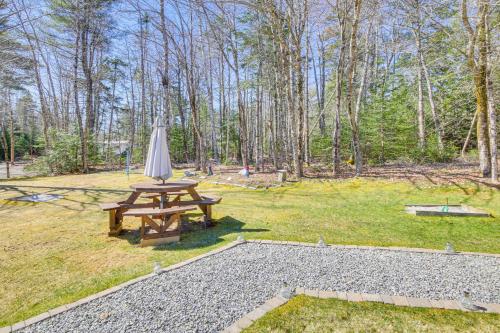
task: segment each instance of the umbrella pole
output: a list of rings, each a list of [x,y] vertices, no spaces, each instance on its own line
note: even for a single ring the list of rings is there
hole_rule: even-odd
[[[164,209],[165,208],[166,194],[162,192],[160,199],[160,209]],[[162,222],[164,223],[165,221],[166,216],[164,215],[163,214]],[[165,179],[162,178],[162,184],[165,184]]]
[[[163,209],[165,206],[165,193],[161,193],[160,200],[160,209]],[[163,186],[165,184],[165,180],[162,178],[161,178]]]

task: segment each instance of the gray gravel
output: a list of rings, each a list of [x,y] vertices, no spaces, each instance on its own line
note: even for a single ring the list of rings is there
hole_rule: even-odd
[[[122,289],[117,292],[90,302],[26,328],[21,332],[216,332],[228,326],[245,314],[275,295],[285,281],[291,286],[329,290],[390,294],[439,299],[460,299],[464,289],[470,290],[474,300],[490,303],[500,303],[500,258],[474,255],[453,255],[358,249],[344,249],[246,243],[172,271],[166,272]]]

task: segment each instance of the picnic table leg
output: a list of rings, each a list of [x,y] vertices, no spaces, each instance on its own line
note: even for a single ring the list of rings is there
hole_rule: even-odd
[[[144,241],[145,232],[146,224],[146,216],[142,216],[141,219],[141,223],[140,236],[141,234],[140,241],[140,247],[142,247],[146,246],[145,242]]]
[[[108,236],[115,236],[120,234],[122,230],[122,224],[123,218],[122,214],[123,212],[123,208],[116,208],[118,209],[113,209],[109,211],[109,229]],[[130,194],[128,198],[124,201],[118,202],[121,204],[126,204],[130,205],[134,203],[140,195],[142,193],[135,191]]]
[[[195,201],[201,201],[203,200],[199,194],[198,194],[194,188],[189,188],[187,191]],[[203,211],[205,217],[206,219],[208,214],[207,209],[207,205],[206,205],[201,204],[197,206]]]
[[[109,230],[110,228],[108,235],[110,236],[114,236],[119,235],[122,229],[122,218],[121,211],[117,209],[114,209],[109,211]]]
[[[141,192],[139,192],[135,191],[134,193],[133,191],[125,201],[119,202],[121,204],[132,204],[138,199],[141,194]]]
[[[141,219],[141,228],[140,232],[141,236],[141,239],[143,239],[145,234],[145,217],[144,215]]]
[[[208,222],[210,222],[212,219],[212,206],[210,205],[206,205],[206,213]]]
[[[178,229],[180,232],[181,220],[181,214],[179,213],[175,213],[171,215],[166,220],[166,221],[163,227],[162,232],[166,232],[167,230],[170,226],[174,226],[174,224],[176,224],[175,229]]]

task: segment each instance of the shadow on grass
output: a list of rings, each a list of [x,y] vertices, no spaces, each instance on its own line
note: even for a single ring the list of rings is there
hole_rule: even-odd
[[[226,216],[214,221],[214,225],[210,227],[204,227],[202,223],[185,217],[191,218],[202,214],[190,214],[183,218],[181,240],[180,242],[165,244],[154,247],[154,250],[167,250],[172,251],[185,250],[208,247],[225,241],[223,237],[230,234],[252,232],[250,233],[261,232],[266,232],[271,230],[262,228],[244,228],[245,223],[230,216]],[[140,241],[140,233],[138,229],[135,230],[125,230],[117,237],[126,240],[133,245],[139,245]]]
[[[0,193],[7,192],[13,192],[12,197],[4,199],[6,201],[0,204],[0,210],[13,207],[14,202],[16,207],[27,206],[33,206],[37,205],[52,206],[75,211],[84,211],[90,208],[97,208],[99,203],[103,202],[106,195],[122,195],[130,193],[130,190],[111,189],[89,188],[68,187],[46,186],[16,185],[6,185],[0,184]],[[63,196],[61,199],[55,201],[37,202],[29,202],[13,201],[11,200],[21,196],[33,195],[34,194],[59,194]],[[85,200],[79,200],[71,199],[67,196],[74,192],[80,193],[84,196]],[[40,189],[45,189],[44,191],[40,191]]]

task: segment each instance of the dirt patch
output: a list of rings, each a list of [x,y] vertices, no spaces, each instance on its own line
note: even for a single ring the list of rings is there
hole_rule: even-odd
[[[282,185],[278,181],[276,172],[269,167],[264,171],[256,171],[254,168],[250,167],[250,173],[249,177],[244,176],[239,173],[242,169],[242,167],[220,165],[213,167],[213,175],[209,176],[199,171],[195,171],[193,167],[185,164],[184,167],[188,173],[195,174],[192,176],[187,176],[187,178],[191,178],[215,184],[239,186],[252,189],[261,188],[266,188],[280,186]]]

